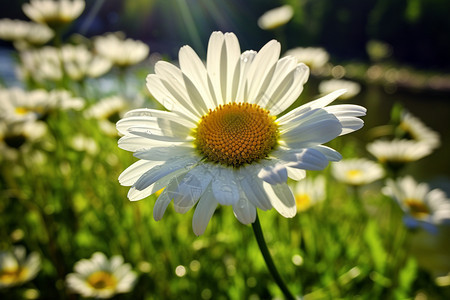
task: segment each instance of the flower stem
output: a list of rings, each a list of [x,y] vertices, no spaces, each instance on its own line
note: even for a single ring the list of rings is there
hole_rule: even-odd
[[[291,293],[284,282],[279,273],[273,261],[271,256],[264,238],[259,219],[257,214],[256,218],[254,223],[252,223],[252,228],[259,247],[264,259],[267,266],[273,278],[281,290],[284,295],[286,299],[296,299]]]

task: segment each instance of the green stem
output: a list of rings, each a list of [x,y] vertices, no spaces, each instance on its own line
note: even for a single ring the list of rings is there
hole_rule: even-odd
[[[267,266],[272,276],[284,295],[286,299],[296,299],[291,293],[284,282],[279,273],[273,261],[271,256],[264,238],[259,219],[257,214],[256,218],[254,223],[252,223],[252,228],[259,247],[264,259]]]

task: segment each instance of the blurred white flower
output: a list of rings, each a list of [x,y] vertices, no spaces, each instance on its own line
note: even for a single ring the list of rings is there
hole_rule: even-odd
[[[353,81],[338,79],[330,79],[332,80],[327,80],[321,81],[318,87],[319,92],[322,94],[327,94],[331,92],[332,91],[340,89],[345,89],[346,93],[340,96],[339,99],[347,99],[351,98],[355,96],[359,93],[361,89],[361,85],[358,83]]]
[[[329,60],[329,55],[327,51],[323,48],[317,47],[297,47],[286,51],[285,56],[291,56],[295,57],[298,61],[308,65],[311,69],[313,71],[319,70],[325,66]]]
[[[0,122],[0,141],[5,144],[10,148],[20,148],[24,144],[28,142],[35,142],[41,138],[47,131],[47,127],[44,122],[32,120],[2,119]]]
[[[85,7],[85,0],[30,0],[30,3],[26,3],[22,5],[22,9],[25,14],[32,20],[39,23],[43,23],[52,26],[59,26],[70,23],[81,15]]]
[[[18,69],[20,78],[25,79],[31,79],[37,82],[52,81],[60,81],[63,77],[63,69],[62,67],[59,48],[47,46],[40,49],[32,49],[20,52],[19,55],[21,64]]]
[[[283,5],[283,6],[272,9],[264,13],[257,21],[258,25],[261,29],[268,30],[276,28],[281,26],[285,24],[290,21],[293,16],[294,12],[293,8],[289,5]]]
[[[144,43],[142,41],[130,39],[125,39],[121,33],[110,33],[103,36],[99,36],[94,39],[94,46],[96,51],[102,56],[108,59],[113,63],[121,67],[124,67],[136,64],[144,60],[148,56],[150,48]]]
[[[335,162],[331,164],[331,172],[334,178],[337,180],[350,185],[358,186],[368,184],[380,179],[384,176],[384,171],[382,167],[378,164],[370,160],[363,158],[356,158],[354,159],[350,159],[342,160],[339,162]]]
[[[98,55],[95,55],[87,49],[87,47],[83,45],[64,45],[61,49],[61,53],[62,65],[66,74],[73,80],[78,81],[83,79],[87,77],[95,78],[103,75],[111,69],[112,65],[111,61],[102,57]]]
[[[135,272],[131,270],[130,264],[123,262],[122,256],[114,256],[109,259],[101,252],[95,252],[90,259],[83,259],[77,262],[74,267],[74,273],[71,273],[66,276],[66,283],[69,289],[76,293],[80,293],[83,297],[102,298],[110,298],[119,293],[126,293],[132,290],[136,282],[137,276]]]
[[[128,102],[123,98],[119,96],[113,96],[102,99],[90,107],[85,111],[85,116],[88,118],[93,118],[99,120],[99,124],[102,131],[110,136],[117,136],[118,134],[115,124],[124,114],[128,110],[132,108],[129,102]]]
[[[432,149],[429,144],[403,139],[395,139],[391,141],[381,140],[377,140],[367,145],[367,149],[371,154],[377,158],[379,162],[384,163],[403,164],[411,162],[416,161],[432,153]]]
[[[84,151],[92,155],[98,154],[99,150],[98,145],[95,139],[86,136],[81,134],[77,134],[72,138],[71,143],[72,148],[78,151]]]
[[[439,134],[428,127],[419,119],[413,115],[409,112],[405,110],[402,114],[399,127],[406,133],[409,137],[418,142],[422,142],[426,144],[431,148],[434,149],[440,146],[440,138]]]
[[[6,288],[14,286],[20,285],[31,280],[35,278],[40,269],[41,260],[39,255],[37,253],[33,252],[26,256],[26,249],[22,246],[15,246],[12,251],[0,251],[0,289]]]
[[[7,89],[0,89],[0,96],[2,100],[0,103],[0,119],[31,119],[44,118],[53,111],[73,109],[76,110],[80,110],[84,107],[85,103],[84,99],[72,96],[70,92],[66,90],[53,90],[49,92],[45,90],[41,89],[26,91],[20,88],[15,87]]]
[[[19,68],[20,76],[25,79],[30,78],[37,82],[54,81],[61,81],[65,75],[74,81],[78,81],[87,77],[96,78],[108,72],[113,65],[109,60],[94,54],[83,45],[71,45],[67,44],[59,48],[47,46],[40,49],[36,49],[20,52],[21,67]]]
[[[294,183],[292,188],[294,195],[298,212],[306,211],[315,204],[324,200],[326,196],[325,179],[324,177],[320,175],[314,178],[308,177]]]
[[[438,189],[430,190],[429,184],[423,183],[417,183],[410,175],[396,180],[388,179],[385,187],[382,193],[395,199],[405,214],[404,221],[407,227],[412,228],[421,227],[433,233],[437,232],[437,225],[444,224],[450,224],[450,201],[442,190]]]
[[[54,33],[52,29],[44,25],[38,23],[28,22],[20,20],[2,19],[0,21],[0,39],[11,41],[15,42],[15,46],[20,50],[26,49],[29,45],[40,45],[44,44],[50,40],[54,35]]]

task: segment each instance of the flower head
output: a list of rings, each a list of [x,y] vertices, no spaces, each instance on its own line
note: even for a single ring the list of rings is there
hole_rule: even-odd
[[[258,25],[261,29],[268,30],[276,28],[281,26],[285,24],[290,21],[293,16],[294,12],[293,8],[289,5],[283,5],[283,6],[272,9],[264,13],[258,20]]]
[[[162,60],[155,65],[155,73],[147,76],[147,86],[150,92],[168,111],[149,109],[139,109],[128,112],[117,124],[117,129],[123,136],[119,141],[119,148],[133,152],[139,160],[123,172],[119,178],[121,185],[132,186],[127,196],[132,200],[140,200],[165,187],[155,204],[154,219],[160,220],[172,199],[176,212],[184,213],[197,204],[193,219],[193,231],[198,235],[203,233],[218,204],[231,205],[238,220],[245,224],[255,222],[257,208],[267,210],[273,207],[285,217],[293,217],[297,211],[293,194],[287,183],[288,177],[299,180],[305,177],[305,170],[323,170],[329,162],[341,159],[340,154],[332,149],[322,145],[338,136],[352,132],[362,127],[364,122],[357,117],[365,115],[365,108],[354,105],[327,106],[345,91],[338,91],[294,109],[280,117],[276,117],[288,108],[299,97],[310,70],[291,56],[279,59],[280,45],[277,41],[270,41],[259,51],[246,51],[241,54],[239,43],[235,35],[231,33],[214,32],[209,39],[206,67],[190,46],[181,47],[179,54],[180,69]]]
[[[1,19],[0,22],[0,39],[14,41],[16,48],[23,49],[31,45],[40,45],[44,44],[50,40],[54,35],[53,30],[46,26],[41,24],[19,20]]]
[[[94,43],[95,48],[98,53],[102,56],[108,59],[115,64],[122,67],[133,65],[138,63],[144,60],[148,56],[149,52],[149,47],[144,43],[140,41],[131,39],[126,39],[119,33],[111,33],[106,35],[95,38]]]
[[[377,158],[379,162],[383,163],[400,164],[398,165],[404,164],[418,160],[432,153],[432,149],[428,144],[424,143],[417,142],[412,140],[400,139],[395,139],[391,141],[381,140],[377,140],[367,145],[367,149],[371,154]]]
[[[301,212],[307,210],[315,204],[324,200],[326,196],[325,191],[325,178],[322,176],[318,176],[315,178],[305,178],[295,183],[293,187],[293,191],[296,203],[297,211]]]
[[[0,251],[0,289],[15,286],[20,285],[31,280],[36,276],[40,269],[40,265],[41,261],[39,255],[34,252],[26,256],[26,249],[22,246],[17,246],[11,251]]]
[[[126,100],[121,97],[117,96],[113,96],[104,98],[95,104],[85,111],[86,117],[91,118],[98,119],[100,127],[103,132],[111,136],[117,136],[117,131],[115,127],[115,123],[122,117],[126,110],[130,109],[130,104]]]
[[[66,278],[66,284],[72,291],[80,294],[84,297],[103,298],[110,298],[116,294],[129,292],[134,287],[137,278],[136,273],[131,270],[131,266],[126,263],[124,265],[122,256],[114,256],[109,259],[101,252],[95,252],[90,259],[83,259],[77,262],[74,267],[75,273],[68,274]]]
[[[427,183],[417,183],[412,177],[408,176],[406,177],[400,178],[395,181],[390,178],[387,182],[387,186],[383,189],[383,193],[395,199],[404,212],[405,214],[404,220],[406,226],[411,228],[422,227],[431,232],[436,232],[436,226],[442,224],[450,224],[450,201],[442,190],[438,189],[431,190]]]
[[[382,167],[378,164],[372,161],[362,158],[356,159],[349,159],[338,162],[332,164],[332,175],[338,180],[347,184],[356,186],[368,184],[382,178],[384,175],[384,171]]]
[[[316,47],[299,47],[288,50],[285,54],[287,56],[291,56],[296,57],[298,61],[303,63],[310,67],[313,71],[318,70],[322,68],[326,65],[329,60],[329,54],[324,48]]]
[[[85,0],[30,0],[30,3],[23,4],[22,8],[24,13],[32,20],[39,23],[43,23],[52,26],[59,26],[70,23],[81,15],[85,7]]]

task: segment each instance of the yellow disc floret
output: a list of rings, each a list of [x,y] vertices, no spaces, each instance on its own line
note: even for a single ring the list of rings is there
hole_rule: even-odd
[[[195,138],[195,143],[199,152],[209,161],[235,167],[254,162],[267,157],[277,144],[278,134],[278,126],[275,122],[275,117],[269,115],[269,111],[262,108],[255,104],[243,103],[228,103],[230,104],[221,105],[204,115],[194,133]]]

